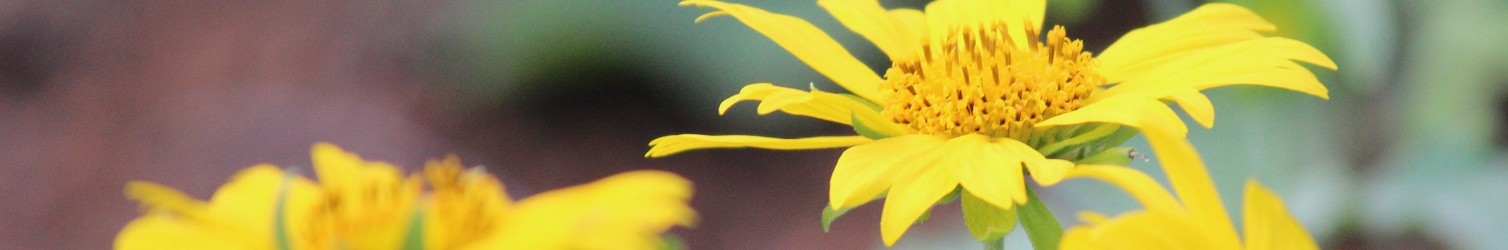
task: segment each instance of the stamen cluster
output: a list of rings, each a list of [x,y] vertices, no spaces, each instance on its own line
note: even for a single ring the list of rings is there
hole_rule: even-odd
[[[1008,34],[1004,23],[952,30],[942,43],[927,43],[915,60],[896,60],[886,74],[888,95],[883,113],[895,122],[905,125],[915,133],[955,136],[976,133],[997,137],[1008,137],[1024,140],[1029,138],[1034,123],[1081,108],[1089,96],[1105,80],[1095,72],[1096,62],[1091,53],[1083,52],[1082,41],[1067,38],[1063,28],[1057,25],[1048,33],[1045,45],[1037,41],[1039,34],[1035,29],[1028,29],[1025,49],[1019,48]]]

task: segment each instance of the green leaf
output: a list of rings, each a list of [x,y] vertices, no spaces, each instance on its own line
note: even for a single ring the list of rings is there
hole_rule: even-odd
[[[1133,149],[1129,147],[1113,147],[1075,161],[1075,163],[1082,164],[1101,164],[1125,166],[1129,166],[1130,162],[1131,162]]]
[[[1027,190],[1028,200],[1019,210],[1019,215],[1020,221],[1035,249],[1044,250],[1058,249],[1058,242],[1061,238],[1063,232],[1061,226],[1051,212],[1045,206],[1029,187]]]
[[[961,205],[965,223],[971,234],[979,241],[988,244],[997,244],[1009,233],[1014,230],[1017,220],[1017,215],[1014,208],[1010,208],[1004,209],[981,200],[970,193],[965,191],[961,196]]]
[[[830,224],[836,219],[850,210],[852,208],[848,209],[836,210],[831,207],[831,205],[827,205],[823,210],[821,219],[824,232],[828,232],[830,228]]]

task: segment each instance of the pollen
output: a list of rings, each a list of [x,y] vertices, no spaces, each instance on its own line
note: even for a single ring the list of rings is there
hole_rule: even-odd
[[[977,133],[995,137],[1007,137],[1023,140],[1030,138],[1034,124],[1055,116],[1073,111],[1083,106],[1090,95],[1105,80],[1094,71],[1097,64],[1091,52],[1083,52],[1082,41],[1068,38],[1062,26],[1055,26],[1047,35],[1044,44],[1036,39],[1041,34],[1033,29],[1027,29],[1028,40],[1025,47],[1018,47],[1006,31],[1004,23],[957,29],[949,32],[941,43],[926,43],[920,54],[909,60],[897,60],[885,74],[887,94],[883,114],[899,124],[903,124],[914,133],[955,136]]]

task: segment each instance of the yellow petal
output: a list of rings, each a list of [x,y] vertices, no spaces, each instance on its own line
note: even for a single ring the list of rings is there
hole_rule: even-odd
[[[851,116],[856,115],[860,117],[880,117],[879,110],[866,101],[849,96],[816,90],[806,91],[777,86],[767,83],[756,83],[745,86],[739,93],[724,100],[719,107],[719,115],[723,114],[736,103],[749,100],[760,101],[757,112],[762,115],[778,110],[792,114],[816,118],[846,125],[851,124]]]
[[[940,157],[928,157],[924,156],[915,161],[906,162],[920,169],[919,173],[904,175],[904,178],[896,178],[885,199],[881,220],[881,236],[887,246],[892,246],[909,228],[919,218],[944,196],[952,192],[959,184],[957,180],[948,169],[938,165]]]
[[[272,165],[259,165],[240,171],[228,182],[217,190],[210,201],[210,210],[217,215],[231,220],[238,225],[248,225],[247,230],[269,232],[268,238],[273,230],[274,214],[277,204],[279,193],[286,188],[285,211],[312,211],[315,205],[324,194],[317,185],[301,177],[292,177]],[[304,213],[289,213],[286,219],[288,223],[301,223],[309,217]]]
[[[741,148],[748,147],[783,150],[832,148],[856,145],[872,141],[862,136],[826,136],[789,139],[742,135],[715,135],[681,134],[661,137],[650,142],[651,149],[644,156],[653,158],[662,157],[694,149],[723,148]]]
[[[1005,11],[1013,11],[1017,14],[1009,16],[1004,16],[1002,21],[1006,21],[1009,25],[1017,25],[1035,30],[1039,32],[1043,31],[1044,20],[1046,8],[1046,0],[1008,0],[1004,7]],[[1038,39],[1033,36],[1028,39]]]
[[[928,32],[925,13],[919,10],[913,9],[899,8],[888,11],[889,15],[896,19],[900,24],[909,31],[909,33],[916,36],[910,39],[916,40],[918,44],[919,44],[927,39]]]
[[[1107,98],[1126,93],[1151,90],[1189,88],[1197,90],[1236,84],[1254,85],[1281,88],[1317,96],[1328,99],[1328,91],[1309,70],[1296,62],[1303,62],[1331,69],[1336,69],[1335,63],[1318,50],[1302,42],[1282,37],[1268,37],[1237,42],[1189,51],[1163,58],[1157,63],[1139,71],[1145,74],[1127,78],[1122,82],[1103,91],[1095,93],[1091,100]]]
[[[1119,82],[1146,74],[1147,69],[1157,66],[1166,57],[1172,57],[1188,51],[1262,37],[1260,32],[1273,31],[1275,27],[1247,9],[1232,4],[1216,3],[1203,6],[1165,22],[1133,30],[1116,41],[1097,57],[1101,65],[1099,72],[1111,83]]]
[[[800,18],[772,13],[753,7],[716,1],[705,1],[694,0],[681,2],[682,6],[692,5],[719,9],[714,12],[697,19],[699,21],[711,16],[725,14],[734,17],[753,29],[769,38],[815,70],[856,95],[877,103],[883,102],[883,96],[880,91],[879,84],[884,81],[867,66],[857,59],[826,33]]]
[[[950,139],[945,146],[944,153],[945,164],[959,180],[962,187],[981,200],[1003,209],[1009,209],[1018,204],[1024,204],[1026,200],[1025,185],[1021,160],[1015,152],[995,143],[991,143],[989,137],[978,134],[970,134]]]
[[[274,247],[273,226],[276,222],[275,211],[279,203],[279,194],[285,192],[287,196],[282,201],[284,211],[291,211],[283,217],[285,223],[295,225],[305,225],[323,195],[316,185],[304,178],[291,177],[272,165],[259,165],[240,171],[226,184],[218,189],[208,203],[196,201],[173,189],[164,186],[142,182],[128,184],[127,195],[150,208],[148,213],[125,227],[117,237],[116,246],[121,249],[199,249],[198,244],[213,243],[206,246],[238,246],[253,249],[268,249]],[[296,242],[309,237],[310,233],[307,227],[289,227],[289,236]]]
[[[1239,245],[1239,241],[1215,186],[1202,161],[1191,144],[1180,135],[1171,135],[1159,130],[1146,130],[1143,134],[1161,163],[1171,185],[1178,198],[1194,219],[1205,225],[1216,242],[1222,242],[1232,246]]]
[[[942,39],[952,35],[952,28],[961,27],[972,27],[997,23],[1005,23],[1007,35],[1011,37],[1018,49],[1029,49],[1031,43],[1036,37],[1028,36],[1028,30],[1032,30],[1040,33],[1046,5],[1045,1],[1039,0],[1012,0],[1004,1],[982,0],[953,0],[949,1],[936,1],[928,4],[925,9],[928,22],[929,38],[933,44],[941,44]]]
[[[821,0],[817,2],[844,25],[851,30],[869,40],[889,56],[894,62],[915,55],[915,51],[921,47],[921,33],[914,33],[899,20],[887,13],[877,0]]]
[[[930,135],[907,135],[883,139],[850,148],[841,155],[834,168],[830,183],[830,205],[837,210],[847,209],[861,205],[879,196],[892,185],[894,179],[912,176],[920,165],[930,164],[940,158],[939,152],[946,141],[944,138]]]
[[[1096,179],[1115,186],[1125,191],[1142,204],[1147,210],[1162,213],[1180,213],[1184,211],[1181,205],[1175,200],[1171,194],[1152,178],[1146,174],[1137,170],[1122,166],[1106,165],[1078,165],[1068,175],[1065,179],[1086,178]]]
[[[1085,224],[1099,224],[1104,223],[1110,220],[1110,218],[1104,214],[1096,212],[1090,211],[1081,211],[1076,214]]]
[[[311,147],[311,156],[313,163],[313,167],[321,184],[330,187],[343,187],[359,181],[366,176],[361,171],[366,162],[359,156],[353,153],[348,152],[333,144],[325,142],[319,142]]]
[[[993,143],[1001,146],[1013,153],[1017,157],[1019,157],[1032,177],[1039,185],[1048,186],[1053,185],[1062,180],[1073,167],[1074,163],[1064,160],[1047,158],[1030,146],[1010,138],[994,138]]]
[[[263,225],[250,225],[237,223],[222,213],[214,213],[206,203],[194,199],[173,188],[150,182],[129,182],[126,187],[125,192],[128,197],[141,203],[147,210],[145,215],[134,220],[124,227],[117,236],[115,244],[117,249],[195,249],[212,248],[224,245],[239,245],[249,250],[256,246],[272,248],[270,235],[256,231]],[[270,225],[271,220],[258,223]],[[235,216],[251,216],[249,215],[231,215]]]
[[[1038,128],[1090,123],[1096,122],[1117,124],[1135,128],[1141,131],[1157,130],[1181,139],[1187,132],[1187,128],[1179,116],[1164,104],[1154,99],[1127,96],[1122,98],[1112,98],[1094,102],[1082,108],[1049,119],[1033,125]]]
[[[180,218],[175,218],[169,215],[148,215],[131,221],[118,234],[113,248],[122,250],[175,249],[271,249],[275,247],[270,239],[263,241],[250,240],[236,235],[227,234],[221,229],[193,223],[186,223]]]
[[[161,212],[171,213],[188,218],[204,218],[211,215],[207,214],[208,204],[192,198],[178,190],[153,182],[132,181],[126,184],[125,193],[128,198],[139,202],[147,211],[152,213]]]
[[[1317,244],[1298,221],[1289,214],[1282,201],[1277,195],[1253,179],[1248,179],[1245,189],[1244,211],[1243,222],[1245,235],[1244,240],[1246,250],[1287,249],[1303,250],[1308,249],[1318,249]]]
[[[656,249],[663,245],[659,234],[673,226],[691,226],[695,221],[695,212],[686,204],[692,192],[690,182],[671,173],[658,171],[633,171],[612,176],[592,183],[546,192],[521,200],[508,217],[497,221],[498,225],[484,241],[468,246],[473,249]]]
[[[1206,128],[1212,128],[1214,120],[1214,108],[1208,97],[1192,89],[1183,89],[1173,93],[1165,98],[1171,100],[1178,104],[1185,112],[1197,122]]]
[[[1183,214],[1173,213],[1157,213],[1146,211],[1135,211],[1126,213],[1104,222],[1087,225],[1076,226],[1066,231],[1058,249],[1141,249],[1174,250],[1185,249],[1194,250],[1217,249],[1231,249],[1236,245],[1223,245],[1210,241],[1200,225]]]

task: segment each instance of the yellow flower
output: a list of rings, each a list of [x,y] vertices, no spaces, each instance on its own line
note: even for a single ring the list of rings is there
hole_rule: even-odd
[[[458,157],[452,155],[438,161],[432,160],[426,163],[424,174],[432,187],[431,193],[426,202],[424,229],[427,249],[456,249],[478,241],[497,230],[499,224],[506,222],[505,216],[513,204],[501,182],[479,168],[464,170]]]
[[[1177,200],[1150,177],[1139,171],[1120,166],[1080,166],[1071,172],[1068,178],[1090,178],[1102,180],[1124,189],[1145,206],[1144,210],[1129,212],[1113,218],[1086,211],[1080,215],[1088,224],[1068,229],[1060,243],[1060,249],[1318,249],[1314,240],[1287,211],[1279,197],[1254,180],[1248,180],[1245,189],[1244,210],[1244,241],[1238,238],[1203,164],[1188,141],[1159,134],[1148,134],[1147,138],[1161,158],[1169,180],[1177,195]]]
[[[932,205],[961,186],[964,193],[1006,210],[1027,200],[1023,168],[1041,185],[1055,184],[1078,160],[1096,152],[1083,144],[1127,127],[1141,131],[1156,130],[1182,137],[1188,128],[1163,100],[1177,104],[1203,127],[1213,126],[1213,108],[1201,89],[1240,84],[1282,88],[1327,98],[1327,90],[1301,62],[1335,70],[1334,62],[1311,46],[1295,40],[1263,35],[1276,28],[1245,8],[1227,4],[1208,4],[1171,20],[1132,31],[1097,56],[1083,50],[1081,41],[1069,38],[1062,26],[1055,26],[1040,40],[1045,4],[1044,0],[946,0],[929,3],[923,11],[908,9],[885,10],[876,0],[822,0],[817,2],[845,26],[876,45],[893,62],[881,78],[825,33],[802,19],[742,5],[708,0],[689,0],[680,4],[716,9],[696,20],[728,14],[761,33],[852,94],[786,88],[767,83],[752,83],[721,103],[719,113],[741,101],[759,101],[757,113],[783,112],[852,126],[859,135],[787,139],[744,135],[717,136],[685,134],[662,137],[651,142],[646,157],[661,157],[693,149],[750,147],[783,150],[849,147],[837,161],[831,181],[830,207],[839,211],[885,196],[881,233],[887,245],[893,244]]]
[[[690,226],[696,215],[686,203],[691,194],[689,182],[673,174],[655,171],[638,171],[621,174],[590,184],[552,191],[513,204],[496,178],[478,168],[463,170],[457,157],[429,161],[422,176],[431,183],[431,191],[424,193],[420,174],[405,178],[397,167],[382,162],[369,162],[329,144],[321,143],[311,149],[318,182],[263,164],[241,171],[207,202],[198,201],[174,189],[150,182],[134,182],[127,184],[126,195],[141,202],[148,212],[123,228],[116,241],[117,249],[554,249],[652,249],[664,244],[658,235],[676,225]]]
[[[300,245],[318,248],[383,249],[398,249],[407,244],[419,244],[405,240],[422,240],[417,237],[407,237],[419,215],[416,201],[422,190],[422,182],[416,177],[405,177],[398,167],[386,163],[365,161],[357,155],[345,151],[331,144],[320,143],[313,146],[312,153],[314,168],[325,195],[325,201],[311,211],[311,220],[307,226],[315,227],[309,236],[308,243]],[[289,222],[295,226],[304,224]]]

